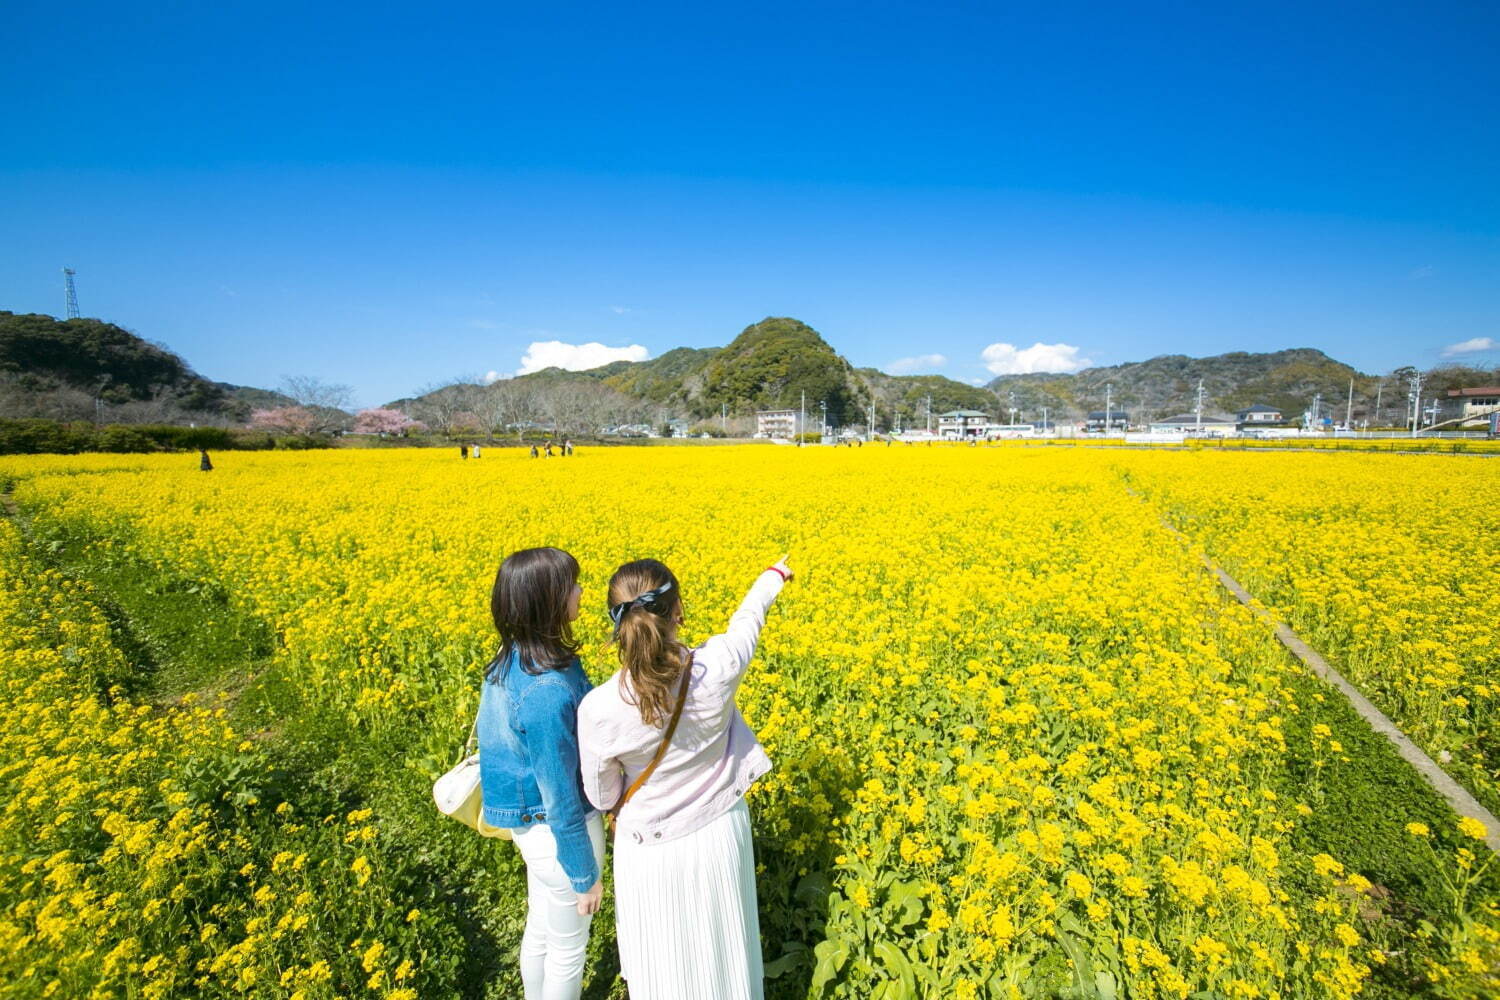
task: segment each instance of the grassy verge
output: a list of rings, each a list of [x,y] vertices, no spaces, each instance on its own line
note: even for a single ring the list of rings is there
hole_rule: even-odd
[[[1302,856],[1330,855],[1374,883],[1367,905],[1362,905],[1363,932],[1387,957],[1385,964],[1376,963],[1367,995],[1380,998],[1476,996],[1443,981],[1435,970],[1454,961],[1444,932],[1456,932],[1463,920],[1440,876],[1432,847],[1451,856],[1466,840],[1454,832],[1457,818],[1444,800],[1404,761],[1387,739],[1373,730],[1336,690],[1309,674],[1291,679],[1286,727],[1289,752],[1279,791],[1284,797],[1308,802],[1314,811],[1300,820],[1291,838]],[[1500,868],[1494,868],[1470,895],[1475,902],[1500,899]],[[1432,841],[1407,832],[1409,823],[1421,823],[1435,833]],[[1322,740],[1314,735],[1317,726],[1327,726],[1332,734]]]

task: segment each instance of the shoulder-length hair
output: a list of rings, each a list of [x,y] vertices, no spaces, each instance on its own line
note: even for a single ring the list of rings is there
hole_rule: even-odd
[[[502,561],[493,584],[490,604],[493,622],[501,640],[499,652],[486,673],[492,679],[516,653],[523,669],[532,674],[564,668],[574,661],[579,644],[573,636],[569,613],[572,590],[579,577],[579,563],[569,553],[551,546],[516,551]]]

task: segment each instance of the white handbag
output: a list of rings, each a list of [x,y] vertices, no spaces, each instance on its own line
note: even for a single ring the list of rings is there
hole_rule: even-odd
[[[463,759],[438,779],[433,786],[433,795],[437,810],[474,829],[483,836],[509,840],[512,836],[509,828],[497,827],[485,822],[482,815],[483,802],[479,758],[477,750],[477,721],[465,745]]]

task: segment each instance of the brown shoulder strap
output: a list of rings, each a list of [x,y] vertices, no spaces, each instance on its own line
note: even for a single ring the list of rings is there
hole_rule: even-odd
[[[609,812],[616,815],[620,810],[649,778],[663,758],[677,726],[685,704],[692,666],[692,654],[690,650],[683,672],[682,683],[677,702],[661,742],[653,759],[624,793],[621,798]]]

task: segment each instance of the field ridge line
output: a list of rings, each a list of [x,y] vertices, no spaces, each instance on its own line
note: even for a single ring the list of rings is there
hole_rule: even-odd
[[[1340,691],[1355,710],[1375,731],[1383,735],[1394,745],[1398,752],[1438,794],[1442,796],[1459,816],[1473,817],[1485,825],[1487,832],[1484,842],[1494,852],[1500,855],[1500,821],[1417,745],[1390,719],[1289,626],[1275,617],[1245,588],[1204,552],[1199,552],[1202,562],[1221,584],[1255,615],[1272,625],[1277,639],[1313,673]],[[1164,527],[1192,549],[1192,541],[1162,513],[1161,520]],[[1150,506],[1150,501],[1128,486],[1127,491]]]

